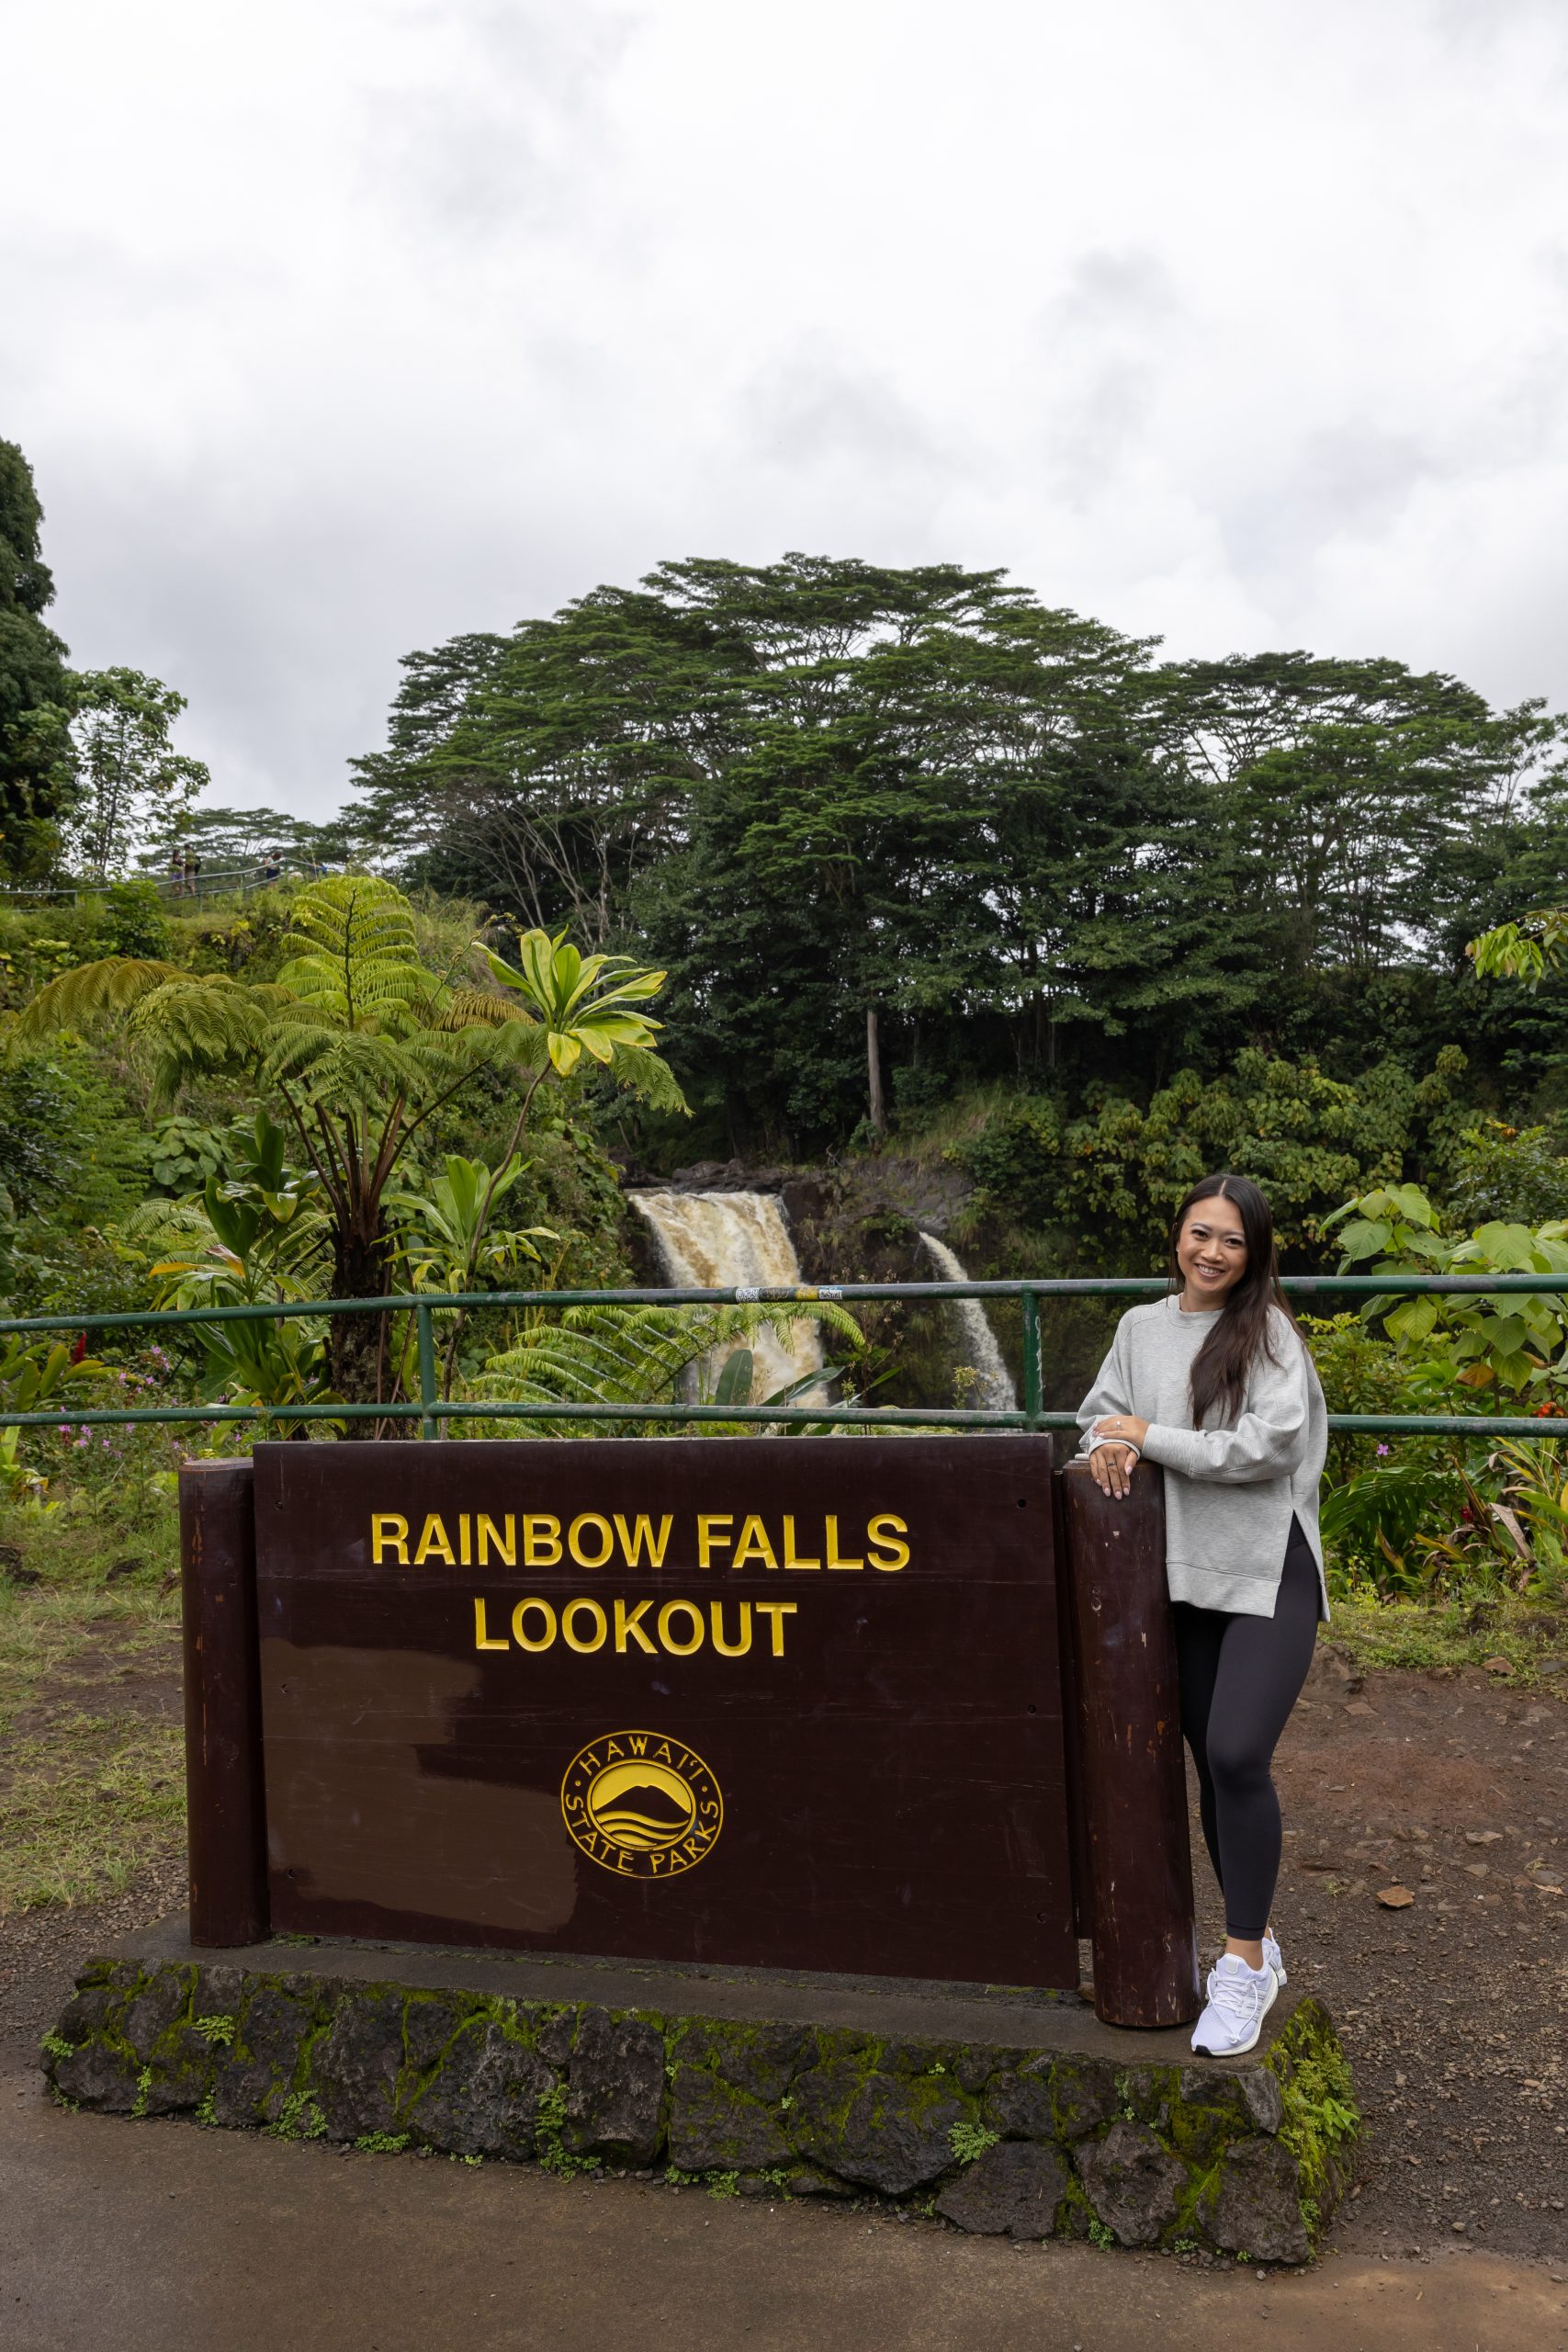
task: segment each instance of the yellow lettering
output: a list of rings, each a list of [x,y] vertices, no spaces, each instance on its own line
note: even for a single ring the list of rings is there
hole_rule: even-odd
[[[471,1565],[471,1519],[468,1513],[459,1515],[458,1526],[459,1535],[459,1563],[465,1566]]]
[[[750,1603],[742,1601],[738,1604],[739,1612],[739,1639],[733,1645],[725,1639],[723,1626],[723,1602],[716,1600],[710,1605],[713,1645],[719,1654],[731,1657],[744,1656],[750,1652],[751,1645],[751,1626]]]
[[[647,1754],[648,1736],[644,1734],[633,1734],[628,1736],[628,1743],[634,1755],[640,1758]]]
[[[638,1515],[628,1531],[627,1520],[617,1514],[614,1523],[619,1538],[625,1563],[630,1568],[638,1564],[644,1544],[647,1544],[649,1565],[655,1568],[662,1566],[672,1522],[671,1516],[666,1515],[661,1518],[657,1539],[653,1535],[651,1521],[647,1515]]]
[[[629,1611],[625,1600],[616,1600],[615,1603],[615,1645],[616,1651],[623,1654],[627,1650],[628,1639],[635,1641],[646,1654],[656,1655],[655,1645],[641,1628],[640,1620],[652,1605],[651,1599],[645,1599]],[[643,1753],[639,1747],[636,1752]]]
[[[863,1570],[865,1563],[862,1558],[840,1556],[838,1546],[838,1521],[835,1516],[827,1516],[825,1521],[828,1566],[829,1570]]]
[[[496,1521],[487,1515],[479,1515],[477,1523],[479,1562],[480,1566],[488,1565],[490,1547],[493,1544],[499,1559],[506,1566],[514,1566],[516,1563],[516,1523],[514,1515],[507,1515],[504,1521],[504,1534],[498,1529]]]
[[[697,1532],[700,1566],[705,1569],[713,1566],[713,1551],[716,1547],[731,1548],[732,1539],[729,1534],[719,1530],[727,1531],[733,1525],[733,1514],[715,1515],[700,1514],[697,1521]]]
[[[530,1597],[519,1601],[513,1611],[512,1623],[513,1635],[519,1647],[527,1653],[537,1653],[548,1650],[553,1645],[557,1633],[557,1623],[555,1610],[547,1600],[536,1597]],[[545,1629],[541,1639],[534,1640],[529,1638],[523,1628],[527,1611],[537,1610],[541,1613]]]
[[[482,1598],[476,1597],[474,1602],[476,1636],[475,1641],[476,1650],[507,1650],[510,1645],[504,1635],[499,1638],[489,1638],[486,1617],[486,1603]]]
[[[567,1605],[561,1614],[560,1630],[568,1647],[581,1654],[592,1653],[602,1647],[606,1638],[607,1627],[604,1611],[596,1600],[579,1595]],[[574,1629],[574,1621],[581,1612],[587,1612],[593,1626],[592,1638],[581,1638]]]
[[[524,1519],[525,1563],[531,1566],[558,1565],[562,1558],[559,1520],[552,1516],[542,1514],[528,1514]]]
[[[775,1658],[784,1656],[784,1633],[783,1619],[788,1615],[797,1613],[797,1604],[759,1601],[755,1605],[759,1614],[767,1616],[771,1620],[772,1654]]]
[[[395,1513],[378,1513],[371,1517],[372,1565],[380,1566],[388,1550],[395,1550],[397,1565],[409,1565],[407,1546],[408,1522],[406,1519]]]
[[[437,1552],[446,1565],[456,1565],[454,1555],[442,1521],[437,1515],[427,1516],[414,1559],[414,1565],[423,1565],[426,1559]]]
[[[614,1540],[609,1522],[598,1514],[581,1514],[572,1521],[568,1535],[568,1544],[573,1559],[581,1566],[591,1567],[602,1566],[607,1560],[613,1548]],[[603,1539],[603,1547],[591,1555],[583,1547],[581,1534],[584,1529],[595,1530]]]
[[[798,1555],[795,1549],[795,1519],[787,1515],[784,1520],[784,1566],[786,1569],[817,1570],[822,1566],[820,1560]]]
[[[690,1600],[673,1600],[665,1603],[659,1615],[658,1628],[660,1643],[668,1653],[678,1656],[689,1655],[700,1648],[705,1636],[704,1620],[698,1606]],[[674,1639],[671,1628],[676,1612],[682,1612],[688,1621],[693,1637],[682,1643]]]
[[[762,1562],[769,1569],[776,1569],[778,1564],[760,1517],[751,1514],[745,1519],[731,1565],[738,1568],[754,1560]]]
[[[909,1546],[897,1539],[908,1533],[907,1522],[890,1512],[875,1516],[868,1524],[867,1534],[873,1566],[886,1571],[896,1571],[907,1566],[910,1557]],[[879,1551],[886,1551],[890,1556],[879,1556]],[[883,1529],[894,1531],[891,1534],[882,1533]]]

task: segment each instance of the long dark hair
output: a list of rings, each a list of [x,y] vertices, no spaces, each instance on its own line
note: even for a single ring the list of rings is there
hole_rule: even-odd
[[[1277,1306],[1294,1323],[1280,1283],[1271,1211],[1266,1196],[1256,1183],[1245,1176],[1218,1172],[1196,1182],[1177,1208],[1169,1233],[1169,1271],[1173,1292],[1182,1285],[1176,1248],[1188,1216],[1201,1203],[1220,1196],[1230,1201],[1240,1215],[1247,1249],[1247,1268],[1217,1314],[1190,1372],[1190,1400],[1193,1427],[1201,1430],[1211,1414],[1216,1414],[1220,1427],[1233,1423],[1240,1412],[1249,1375],[1259,1356],[1277,1363],[1270,1329],[1270,1308]]]

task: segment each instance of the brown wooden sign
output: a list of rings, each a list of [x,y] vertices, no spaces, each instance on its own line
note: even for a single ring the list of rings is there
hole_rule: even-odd
[[[1105,1498],[1080,1467],[1053,1476],[1044,1437],[260,1444],[249,1459],[187,1464],[181,1475],[192,1941],[233,1948],[276,1931],[1056,1986],[1077,1982],[1077,1935],[1092,1939],[1096,2007],[1110,2023],[1166,2027],[1197,2014],[1196,1957],[1159,1473],[1142,1469],[1126,1501]]]
[[[1077,1983],[1048,1443],[1010,1437],[953,1439],[262,1444],[255,1451],[256,1591],[272,1925],[282,1930],[1055,1985]]]

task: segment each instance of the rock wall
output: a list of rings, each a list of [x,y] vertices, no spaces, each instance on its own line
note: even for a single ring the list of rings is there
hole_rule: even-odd
[[[702,2018],[209,1964],[104,1960],[89,1963],[42,2052],[46,2075],[62,2103],[136,2118],[187,2113],[205,2123],[387,2149],[423,2148],[462,2158],[539,2163],[557,2171],[655,2167],[728,2191],[905,2200],[968,2232],[1034,2239],[1070,2234],[1124,2246],[1200,2246],[1269,2263],[1304,2260],[1346,2186],[1356,2126],[1348,2070],[1325,2010],[1302,2001],[1258,2064],[1119,2067],[1106,2058],[921,2040],[887,2041],[831,2025]]]

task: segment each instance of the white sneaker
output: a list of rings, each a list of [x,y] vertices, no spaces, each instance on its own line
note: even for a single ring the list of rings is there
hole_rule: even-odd
[[[1283,1988],[1287,1982],[1287,1974],[1279,1941],[1266,1934],[1262,1939],[1264,1964],[1271,1970],[1280,1987]]]
[[[1278,1995],[1279,1981],[1269,1964],[1255,1972],[1236,1954],[1224,1954],[1207,1979],[1207,2004],[1192,2034],[1192,2050],[1214,2058],[1244,2054],[1257,2044],[1263,2021]]]

